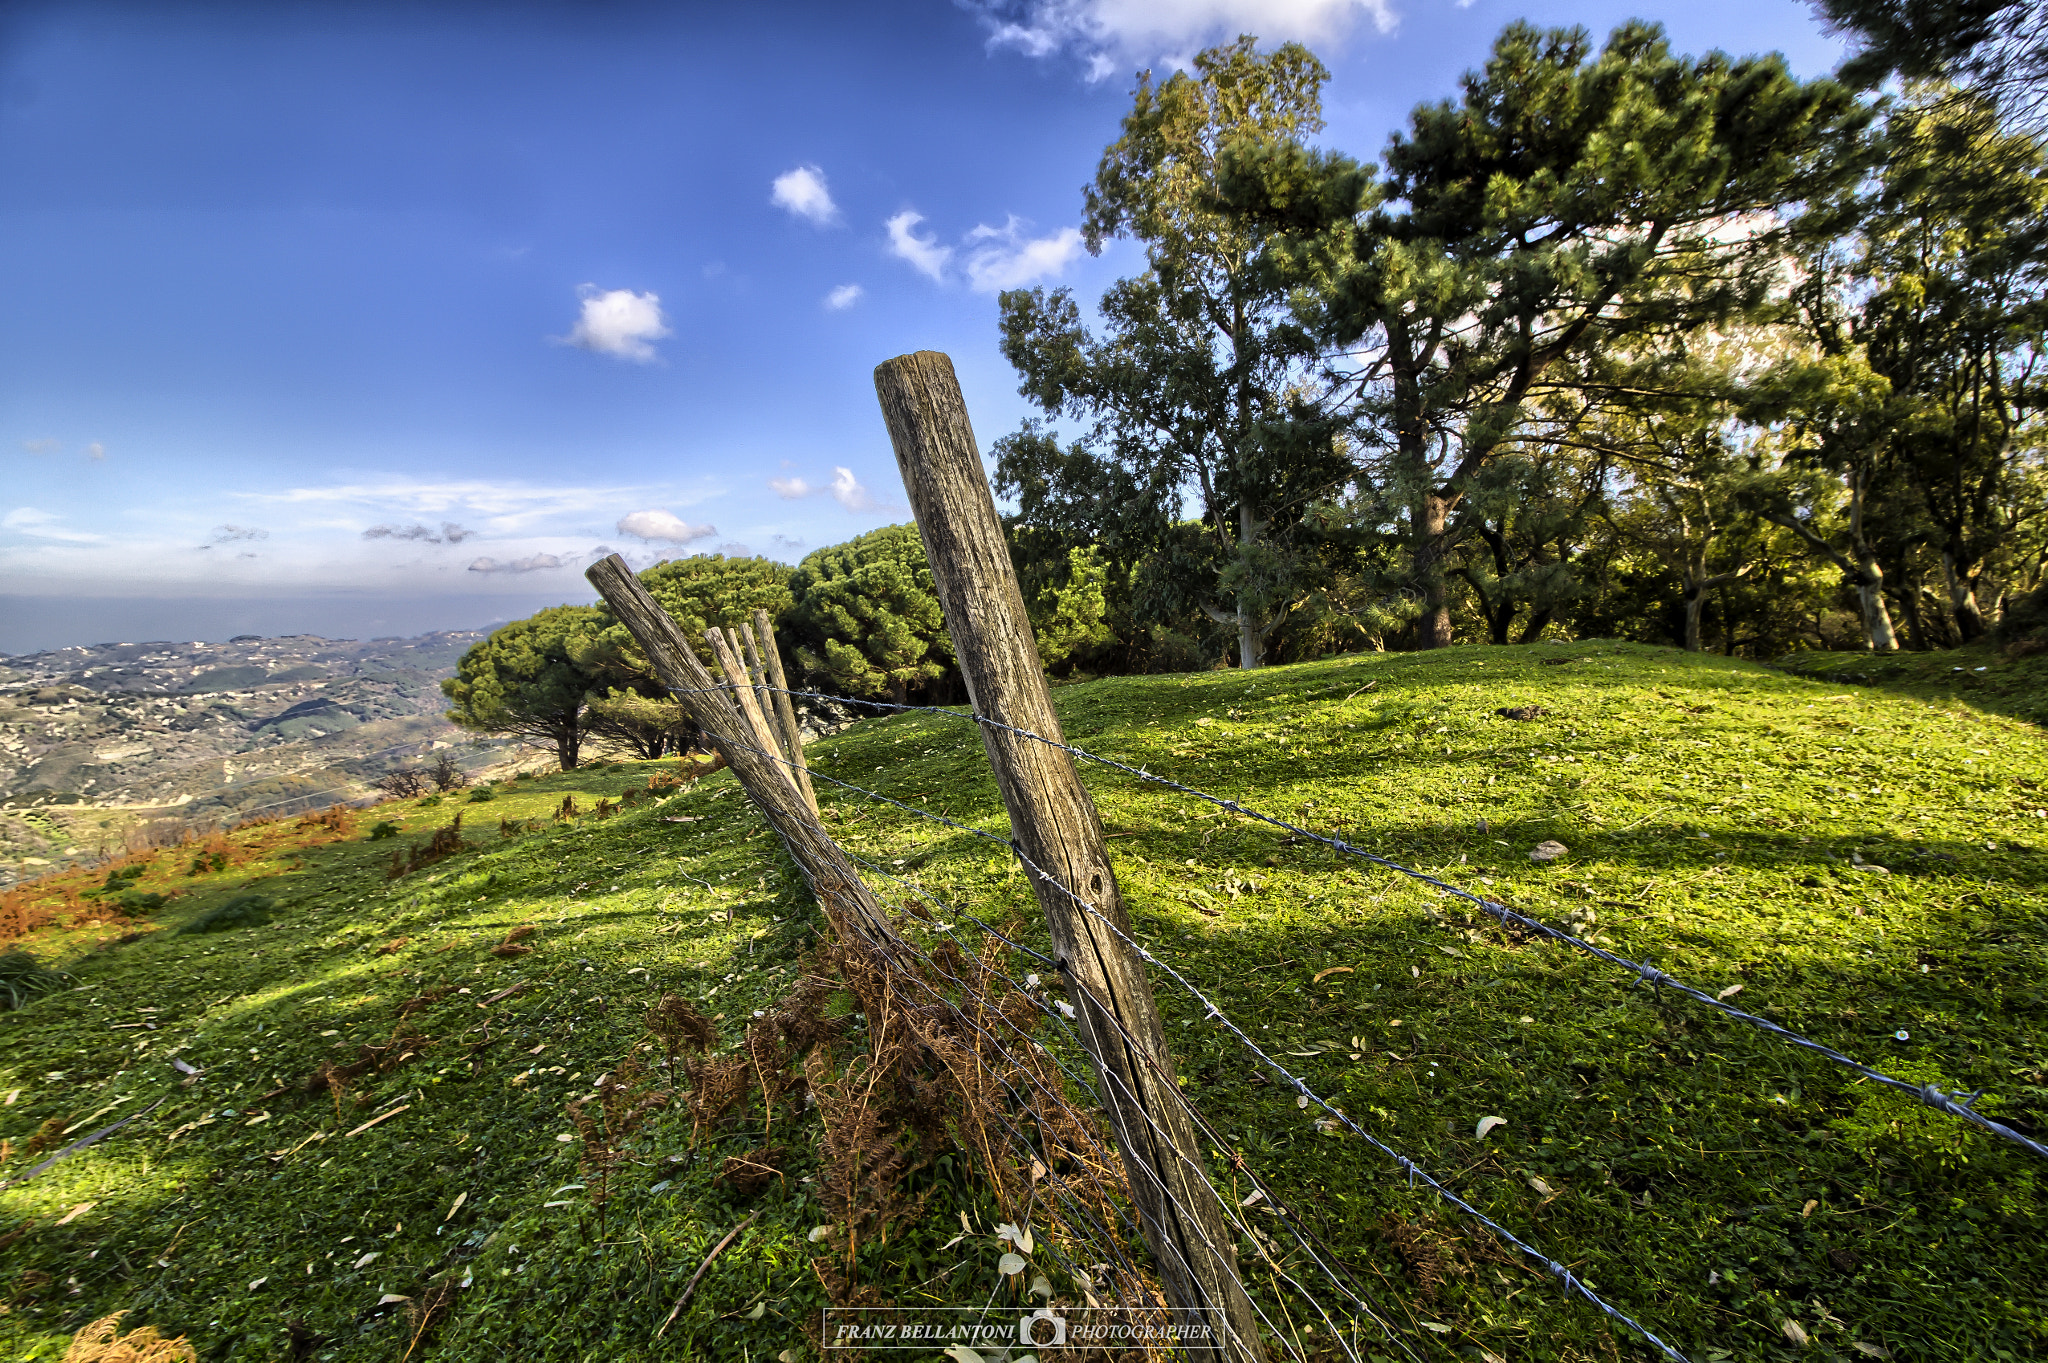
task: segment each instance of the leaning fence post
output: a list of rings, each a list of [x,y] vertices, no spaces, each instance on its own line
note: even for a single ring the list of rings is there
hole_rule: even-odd
[[[646,654],[659,679],[719,751],[746,792],[784,842],[829,916],[860,934],[870,946],[889,951],[899,940],[879,901],[806,804],[769,742],[764,751],[756,724],[709,674],[675,621],[660,606],[618,555],[612,554],[592,565],[585,574]],[[740,691],[751,701],[740,672]]]
[[[1145,1232],[1174,1310],[1184,1324],[1212,1323],[1220,1310],[1227,1338],[1193,1354],[1245,1363],[1265,1357],[1256,1315],[1243,1287],[1221,1205],[1205,1173],[1200,1146],[1178,1088],[1159,1015],[1141,961],[1126,939],[1130,929],[1096,810],[1067,752],[984,724],[980,726],[1020,851],[1058,883],[1031,874],[1113,1124]],[[1058,741],[1062,739],[1024,603],[951,362],[943,353],[925,351],[888,360],[874,371],[878,396],[932,570],[947,626],[977,715]]]

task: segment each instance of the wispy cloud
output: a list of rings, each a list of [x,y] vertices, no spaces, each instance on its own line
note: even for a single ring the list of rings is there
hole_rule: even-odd
[[[562,560],[552,554],[537,553],[527,557],[501,562],[490,557],[481,557],[469,564],[468,571],[476,573],[511,573],[516,574],[555,569],[562,567]]]
[[[828,495],[848,511],[859,513],[894,510],[893,505],[876,498],[855,476],[848,467],[835,467],[833,480],[825,484],[814,483],[800,477],[770,478],[768,486],[780,497],[786,500],[795,500],[821,494]]]
[[[823,170],[815,165],[801,165],[775,178],[772,185],[771,203],[818,227],[830,226],[839,219],[839,211],[830,194]]]
[[[1021,220],[1012,214],[1002,228],[980,225],[966,236],[970,248],[965,267],[970,286],[978,292],[990,293],[1019,288],[1043,278],[1057,275],[1084,252],[1082,233],[1070,226],[1048,236],[1033,238],[1025,234]]]
[[[665,510],[649,509],[630,513],[620,518],[616,527],[620,533],[633,535],[644,540],[684,544],[714,536],[718,533],[715,526],[691,524]]]
[[[20,442],[22,450],[30,454],[54,454],[64,449],[64,442],[58,439],[45,437],[25,439]],[[80,452],[92,460],[103,461],[107,455],[104,443],[95,441],[83,446]]]
[[[989,35],[989,48],[1007,48],[1038,59],[1066,53],[1080,61],[1086,77],[1093,82],[1156,60],[1182,66],[1201,47],[1251,32],[1270,42],[1297,40],[1317,46],[1344,38],[1362,19],[1381,35],[1393,31],[1398,21],[1391,0],[963,0],[980,18]]]
[[[270,536],[266,529],[228,524],[215,526],[210,536],[213,543],[222,544],[266,539]]]
[[[891,253],[936,281],[943,281],[953,253],[952,247],[940,244],[934,235],[918,236],[913,229],[926,219],[914,210],[907,209],[887,220],[886,227],[888,233]]]
[[[264,506],[359,507],[373,517],[390,518],[395,530],[401,520],[439,519],[456,515],[487,518],[494,532],[505,533],[546,517],[600,510],[643,493],[634,487],[548,486],[480,480],[413,481],[394,477],[374,481],[291,488],[276,492],[234,494],[242,500]],[[464,538],[475,532],[456,527]]]
[[[665,322],[658,295],[623,289],[604,291],[586,283],[579,291],[582,302],[579,318],[567,336],[557,339],[561,342],[638,363],[651,363],[660,357],[651,343],[672,334]]]
[[[453,522],[443,522],[438,532],[422,524],[403,525],[385,524],[374,525],[361,532],[364,540],[389,539],[437,544],[445,542],[455,544],[476,534]]]
[[[858,283],[848,283],[836,287],[829,292],[824,300],[824,305],[830,310],[844,310],[854,305],[864,294],[864,288]]]
[[[1011,214],[1002,226],[978,225],[962,238],[963,271],[967,284],[976,291],[990,293],[1018,287],[1059,274],[1084,252],[1083,238],[1078,228],[1066,227],[1042,238],[1028,235],[1026,222]],[[937,282],[949,279],[957,248],[941,243],[935,234],[918,235],[913,229],[925,219],[910,209],[887,221],[891,252]]]
[[[57,515],[36,508],[24,506],[10,511],[4,516],[0,516],[0,528],[41,539],[61,542],[82,544],[103,542],[105,537],[98,534],[65,529]]]

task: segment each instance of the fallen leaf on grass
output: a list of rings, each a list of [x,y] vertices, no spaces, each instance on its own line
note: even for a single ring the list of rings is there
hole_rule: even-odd
[[[1476,1138],[1483,1139],[1496,1127],[1507,1124],[1507,1118],[1489,1115],[1481,1118],[1477,1124],[1476,1131]]]
[[[361,1269],[380,1257],[382,1251],[372,1251],[364,1254],[351,1266],[355,1269]]]
[[[1819,1204],[1817,1199],[1809,1199],[1804,1205],[1801,1212],[1802,1219],[1809,1217]]]
[[[458,1195],[443,1219],[444,1223],[451,1218],[465,1204],[468,1192],[464,1191]]]
[[[1000,1274],[1006,1277],[1021,1274],[1027,1266],[1027,1261],[1020,1255],[1013,1253],[1006,1253],[1001,1256],[998,1266]]]
[[[1447,1335],[1453,1332],[1450,1326],[1434,1322],[1423,1321],[1419,1322],[1424,1328],[1436,1333]]]
[[[1806,1331],[1795,1320],[1787,1319],[1782,1324],[1781,1328],[1786,1337],[1796,1346],[1803,1347],[1810,1341]]]
[[[251,1281],[248,1286],[248,1290],[253,1291],[262,1286],[267,1280],[267,1276]]]
[[[1354,968],[1341,966],[1327,968],[1318,972],[1312,977],[1312,984],[1321,982],[1325,977],[1337,973],[1355,973]]]
[[[1554,840],[1545,840],[1530,851],[1529,856],[1532,861],[1545,862],[1554,860],[1567,854],[1569,849],[1563,844]]]
[[[175,1069],[188,1076],[196,1076],[202,1074],[204,1071],[189,1064],[181,1059],[173,1057],[171,1062]]]
[[[1865,1355],[1888,1360],[1891,1356],[1889,1351],[1879,1346],[1860,1341],[1851,1341],[1850,1347]]]
[[[387,1293],[379,1297],[377,1305],[381,1306],[410,1301],[410,1297]]]
[[[409,1109],[411,1105],[405,1104],[363,1123],[346,1133],[345,1138],[356,1136],[385,1121]]]
[[[58,1226],[66,1225],[89,1211],[96,1206],[96,1202],[84,1202],[77,1205],[61,1219],[54,1224]]]
[[[1724,1000],[1742,991],[1744,986],[1738,983],[1730,986],[1718,992],[1716,998]]]
[[[1527,1182],[1532,1189],[1547,1197],[1557,1196],[1555,1190],[1540,1178],[1532,1175],[1527,1177]]]

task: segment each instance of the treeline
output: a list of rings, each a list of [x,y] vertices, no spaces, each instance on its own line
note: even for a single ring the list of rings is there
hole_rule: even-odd
[[[1039,415],[994,443],[995,481],[1047,668],[1094,673],[1256,666],[1349,650],[1600,635],[1767,657],[1801,648],[1940,649],[2003,633],[2015,647],[2048,647],[2048,371],[2048,162],[2041,135],[2042,37],[2013,3],[1949,15],[1873,0],[1828,0],[1830,18],[1865,39],[1842,79],[1795,80],[1779,58],[1675,55],[1656,26],[1631,22],[1597,46],[1583,30],[1510,25],[1453,98],[1419,107],[1372,164],[1318,142],[1325,69],[1307,48],[1239,39],[1159,82],[1146,75],[1083,200],[1086,242],[1135,241],[1146,262],[1085,312],[1067,288],[1003,293],[999,342]],[[766,609],[807,684],[852,696],[955,700],[958,677],[915,528],[898,525],[813,553],[799,566],[708,556],[657,565],[641,577],[692,637]],[[445,685],[458,723],[550,742],[568,767],[592,737],[651,758],[692,740],[625,631],[602,607],[561,607],[497,631]]]
[[[852,697],[951,700],[958,673],[922,546],[914,526],[892,526],[813,553],[796,568],[767,559],[704,555],[656,564],[638,577],[694,643],[702,661],[716,669],[703,635],[712,625],[732,630],[762,608],[774,620],[778,646],[797,674],[792,683]],[[473,730],[516,735],[554,750],[564,770],[575,768],[589,742],[647,760],[688,751],[700,737],[659,681],[628,629],[604,605],[555,607],[502,627],[467,652],[442,686],[451,703],[449,719]]]
[[[1064,583],[1077,553],[1105,574],[1114,667],[1229,651],[1246,668],[1345,647],[1436,647],[1460,638],[1514,642],[1562,630],[1766,656],[1799,647],[1935,648],[1979,639],[2041,582],[2048,549],[2042,426],[2048,187],[2041,140],[2007,88],[1918,77],[1886,99],[1833,79],[1797,81],[1778,58],[1675,55],[1656,26],[1630,23],[1596,46],[1583,31],[1510,26],[1452,99],[1418,108],[1374,164],[1318,143],[1325,68],[1299,45],[1262,52],[1250,38],[1205,53],[1163,82],[1145,78],[1084,199],[1086,239],[1140,244],[1147,268],[1113,285],[1089,315],[1066,288],[1002,295],[1001,344],[1042,416],[996,442],[997,476],[1039,577]],[[1866,81],[1898,67],[1865,53]]]

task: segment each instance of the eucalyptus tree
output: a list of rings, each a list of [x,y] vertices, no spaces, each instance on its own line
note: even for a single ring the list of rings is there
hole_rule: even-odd
[[[1647,350],[1758,314],[1773,304],[1790,231],[1780,207],[1832,192],[1858,174],[1865,110],[1844,85],[1795,80],[1778,57],[1674,56],[1657,26],[1630,22],[1596,48],[1584,30],[1509,26],[1481,70],[1463,77],[1461,99],[1419,107],[1387,149],[1384,170],[1291,143],[1232,145],[1220,180],[1229,205],[1268,228],[1267,268],[1293,289],[1299,317],[1328,349],[1329,368],[1372,475],[1406,504],[1409,584],[1419,603],[1418,642],[1428,648],[1452,641],[1450,574],[1462,529],[1453,519],[1489,466],[1518,448],[1543,400],[1571,391],[1581,375],[1572,360],[1626,346]]]
[[[1091,332],[1069,290],[1012,290],[1001,297],[1002,349],[1022,377],[1021,392],[1048,415],[1084,424],[1082,438],[1064,444],[1033,424],[998,443],[997,487],[1018,500],[1026,523],[1060,525],[1076,544],[1101,544],[1112,563],[1146,565],[1140,609],[1159,620],[1192,608],[1236,630],[1239,665],[1261,666],[1272,630],[1311,590],[1319,563],[1309,509],[1352,477],[1335,427],[1313,400],[1315,341],[1290,314],[1286,286],[1263,267],[1264,229],[1217,200],[1218,161],[1226,147],[1289,145],[1320,131],[1324,67],[1303,47],[1289,43],[1262,55],[1251,37],[1196,55],[1191,69],[1158,82],[1142,77],[1118,139],[1107,148],[1085,197],[1085,234],[1091,252],[1117,236],[1143,243],[1147,269],[1112,286],[1098,304],[1103,333]]]

